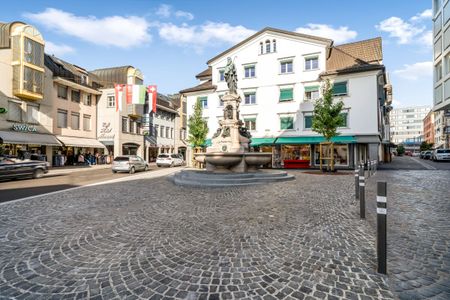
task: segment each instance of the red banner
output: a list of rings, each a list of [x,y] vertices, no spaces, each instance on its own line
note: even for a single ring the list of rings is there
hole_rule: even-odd
[[[122,101],[123,89],[123,85],[121,84],[114,84],[115,88],[115,99],[116,113],[119,109],[121,112],[122,108]]]
[[[149,85],[147,88],[148,97],[149,101],[149,105],[151,105],[153,113],[154,112],[156,112],[157,94],[157,86],[155,85]]]
[[[133,87],[133,85],[131,84],[127,84],[126,87],[126,103],[128,104],[132,104]]]

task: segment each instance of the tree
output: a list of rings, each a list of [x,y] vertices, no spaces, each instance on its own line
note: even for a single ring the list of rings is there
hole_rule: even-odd
[[[333,88],[329,80],[327,78],[322,89],[322,98],[319,98],[314,104],[314,111],[312,123],[312,130],[322,135],[326,139],[326,144],[330,144],[330,156],[334,155],[332,152],[333,147],[332,138],[340,134],[337,129],[345,124],[344,122],[344,118],[341,113],[344,106],[344,104],[341,100],[337,101],[333,101]],[[331,158],[331,171],[334,171],[334,160]]]
[[[435,143],[428,143],[425,141],[421,143],[420,147],[420,151],[424,151],[431,150],[433,148],[434,144]]]
[[[208,132],[207,122],[203,119],[202,114],[202,105],[200,100],[197,100],[194,106],[194,110],[193,114],[189,117],[188,124],[189,132],[188,141],[192,146],[193,148],[200,147],[204,146],[206,137]]]
[[[397,154],[398,156],[402,156],[405,152],[405,149],[403,145],[398,145],[397,148]]]

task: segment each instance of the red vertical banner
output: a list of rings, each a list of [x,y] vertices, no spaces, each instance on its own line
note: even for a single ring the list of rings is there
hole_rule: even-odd
[[[153,113],[154,112],[156,112],[157,96],[157,86],[155,85],[149,85],[147,88],[148,98],[150,103],[148,104],[151,105]]]
[[[122,108],[122,101],[123,89],[123,85],[121,84],[114,84],[115,90],[115,102],[116,112],[120,110],[121,112]]]
[[[126,87],[126,103],[128,104],[132,104],[133,87],[133,85],[131,84],[127,84]]]

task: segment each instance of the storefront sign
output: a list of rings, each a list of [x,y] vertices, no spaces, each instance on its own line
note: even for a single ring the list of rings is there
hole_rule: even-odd
[[[114,140],[115,135],[113,134],[101,134],[98,136],[98,140]]]
[[[102,124],[102,128],[100,130],[100,134],[106,134],[111,132],[113,128],[111,126],[110,122],[103,122]]]
[[[11,129],[14,131],[25,132],[37,132],[37,128],[33,125],[23,124],[14,124]]]

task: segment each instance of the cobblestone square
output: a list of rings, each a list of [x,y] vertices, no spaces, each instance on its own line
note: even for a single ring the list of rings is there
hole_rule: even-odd
[[[175,186],[164,177],[150,180],[145,179],[94,186],[23,201],[6,203],[0,206],[0,298],[5,299],[279,299],[389,299],[402,295],[404,285],[428,286],[434,288],[423,292],[442,299],[448,295],[449,245],[448,232],[448,182],[442,181],[436,189],[426,185],[420,188],[424,194],[428,188],[435,196],[429,201],[438,201],[439,205],[426,206],[437,219],[425,214],[422,219],[414,218],[424,234],[428,231],[435,242],[429,247],[426,238],[409,241],[411,226],[393,236],[401,242],[393,250],[388,267],[393,272],[387,277],[376,273],[375,234],[373,224],[373,207],[369,200],[373,192],[368,186],[368,221],[359,220],[359,208],[354,199],[354,178],[352,173],[340,176],[327,176],[304,174],[294,170],[295,181],[253,187],[202,189]],[[401,190],[404,185],[415,186],[411,176],[406,176],[406,183],[400,183],[397,188]],[[369,180],[369,187],[379,177],[384,175],[380,172]],[[397,201],[409,200],[416,196],[412,192]],[[414,263],[421,254],[429,257],[426,261]],[[403,214],[405,205],[391,213]],[[405,225],[400,217],[394,221]]]

